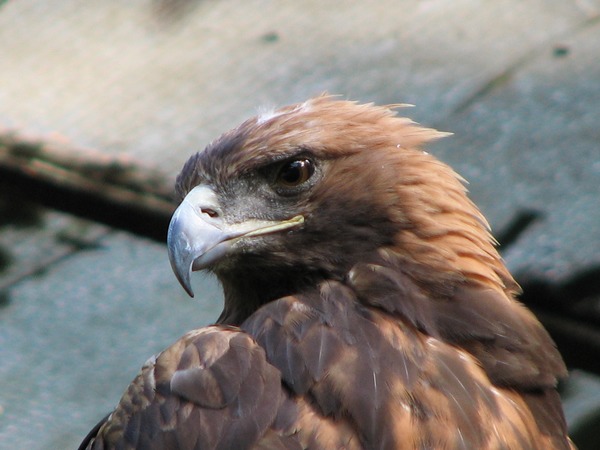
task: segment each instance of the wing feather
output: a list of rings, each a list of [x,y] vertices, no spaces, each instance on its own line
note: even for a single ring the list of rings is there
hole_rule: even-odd
[[[214,326],[189,332],[173,345],[147,363],[125,393],[116,409],[82,448],[98,449],[105,448],[143,449],[250,448],[264,437],[275,422],[285,398],[279,371],[266,361],[264,351],[246,334],[232,327]]]
[[[505,389],[494,383],[478,360],[465,350],[443,340],[426,335],[410,322],[380,309],[361,305],[351,290],[338,282],[324,282],[319,292],[284,298],[263,306],[241,326],[265,348],[268,361],[281,370],[283,383],[292,386],[302,386],[302,390],[294,390],[293,401],[312,406],[312,428],[298,428],[299,439],[304,443],[315,441],[314,431],[332,424],[350,423],[364,448],[511,448],[518,449],[551,448],[570,448],[564,437],[564,422],[560,413],[560,403],[549,402],[550,411],[538,426],[524,395],[531,395],[526,391],[519,393],[512,388]],[[291,358],[303,370],[289,370]],[[280,342],[279,346],[265,345],[269,342]],[[540,405],[547,401],[542,393]],[[286,318],[285,311],[295,319]]]

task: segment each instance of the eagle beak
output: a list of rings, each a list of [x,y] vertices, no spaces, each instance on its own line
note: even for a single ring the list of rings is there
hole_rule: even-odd
[[[229,224],[225,222],[222,209],[213,190],[209,186],[200,185],[190,191],[176,210],[173,215],[169,225],[167,241],[169,258],[172,269],[181,285],[190,296],[194,296],[190,280],[191,272],[203,269],[217,262],[229,253],[235,243],[241,239],[268,234],[300,226],[304,221],[303,216],[296,216],[290,219],[281,221],[269,221],[252,219],[241,223]]]

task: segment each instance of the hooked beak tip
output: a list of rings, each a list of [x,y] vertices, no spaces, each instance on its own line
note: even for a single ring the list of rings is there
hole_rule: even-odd
[[[179,219],[179,215],[176,211],[169,225],[167,240],[168,251],[168,255],[172,270],[180,284],[190,297],[195,297],[191,286],[191,274],[194,257],[189,247],[189,243],[185,235],[182,231],[182,224]]]
[[[173,242],[169,242],[168,250],[171,267],[176,277],[180,284],[188,294],[191,297],[195,297],[191,286],[191,271],[193,262],[190,258],[186,258]]]
[[[182,286],[188,295],[192,298],[194,297],[194,293],[190,282],[190,277],[188,276],[186,280],[179,279],[180,282]]]

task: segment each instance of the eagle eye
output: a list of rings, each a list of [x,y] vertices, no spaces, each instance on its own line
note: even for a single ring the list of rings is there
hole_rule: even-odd
[[[276,184],[285,188],[296,187],[307,181],[313,174],[315,170],[314,165],[309,159],[298,159],[285,162],[280,168],[276,178]]]

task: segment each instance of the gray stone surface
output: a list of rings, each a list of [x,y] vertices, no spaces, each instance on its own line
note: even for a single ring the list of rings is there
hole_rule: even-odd
[[[469,180],[471,193],[496,229],[503,229],[521,210],[537,210],[541,215],[504,255],[517,276],[559,281],[600,263],[600,0],[415,1],[341,2],[315,0],[284,2],[225,0],[150,0],[86,2],[72,0],[0,2],[0,123],[36,133],[58,132],[81,144],[160,168],[169,177],[174,177],[185,159],[216,136],[262,107],[290,103],[327,90],[352,99],[382,103],[410,102],[417,106],[403,112],[425,124],[456,133],[431,151],[450,163]],[[0,225],[0,249],[9,257],[0,279],[0,448],[56,449],[73,448],[97,418],[110,409],[145,359],[190,328],[207,324],[218,315],[220,293],[211,280],[196,279],[200,299],[188,300],[171,275],[163,246],[60,214],[42,212],[38,223],[28,228],[3,216]],[[592,415],[598,397],[581,393],[599,391],[596,378],[577,374],[578,393],[566,408],[571,420]]]

